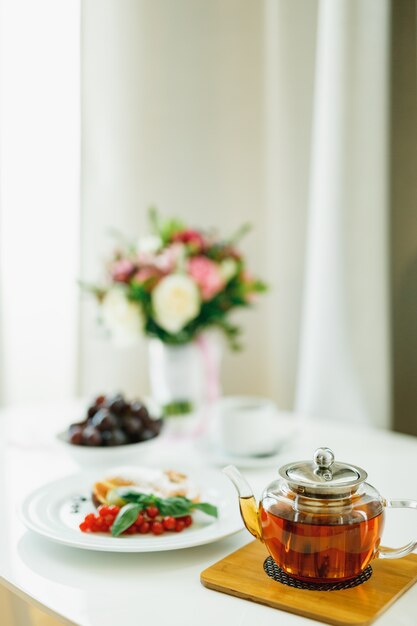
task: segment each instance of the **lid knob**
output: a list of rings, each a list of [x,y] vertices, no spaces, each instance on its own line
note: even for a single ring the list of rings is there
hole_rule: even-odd
[[[334,461],[334,454],[332,450],[326,447],[321,447],[315,450],[314,457],[314,461],[318,468],[324,470],[330,468]]]

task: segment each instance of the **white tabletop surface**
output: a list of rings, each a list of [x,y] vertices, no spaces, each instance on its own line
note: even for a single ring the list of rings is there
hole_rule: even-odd
[[[141,554],[117,554],[80,550],[55,544],[25,529],[17,514],[18,507],[23,498],[35,488],[49,481],[80,470],[54,440],[54,435],[66,424],[79,418],[81,413],[78,405],[30,409],[8,409],[0,412],[0,491],[2,499],[0,522],[0,580],[28,599],[41,605],[65,621],[82,626],[137,626],[143,624],[176,626],[226,624],[237,626],[269,626],[273,624],[309,626],[317,622],[206,589],[199,583],[200,571],[253,539],[245,529],[233,536],[213,544],[178,551]],[[384,431],[335,426],[330,423],[307,422],[293,415],[298,433],[282,452],[279,464],[310,457],[316,447],[324,445],[331,447],[339,459],[357,464],[368,471],[369,480],[385,497],[417,499],[417,439]],[[388,510],[383,540],[384,545],[397,547],[417,538],[417,516],[414,510]],[[175,464],[202,465],[209,461],[201,455],[192,439],[172,442],[161,439],[158,455],[162,466]],[[417,584],[376,621],[377,626],[416,626],[417,588]],[[257,496],[274,476],[274,468],[245,471]]]

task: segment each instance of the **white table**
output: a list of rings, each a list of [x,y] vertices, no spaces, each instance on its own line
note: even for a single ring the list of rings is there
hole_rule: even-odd
[[[48,481],[79,470],[54,441],[54,434],[65,424],[81,416],[78,405],[73,406],[38,409],[12,409],[0,411],[0,492],[3,504],[0,519],[0,581],[23,597],[57,616],[64,622],[81,626],[136,626],[144,624],[158,626],[232,624],[236,626],[268,626],[272,623],[307,626],[317,622],[289,614],[206,589],[198,582],[201,570],[253,539],[245,530],[217,543],[180,551],[148,554],[123,554],[101,553],[73,549],[52,543],[26,530],[17,517],[16,509],[24,496],[36,487]],[[339,428],[327,423],[307,423],[294,415],[298,428],[298,435],[282,454],[282,463],[310,457],[316,447],[324,445],[331,447],[339,459],[360,465],[368,471],[370,483],[377,487],[384,496],[392,498],[417,498],[417,438],[368,429]],[[417,519],[415,511],[388,510],[384,538],[385,545],[398,547],[417,537]],[[416,626],[417,588],[416,584],[377,621],[378,626]],[[161,442],[161,462],[172,465],[176,457],[191,464],[202,464],[206,462],[188,441],[169,451]],[[274,468],[245,472],[257,495],[274,476]]]

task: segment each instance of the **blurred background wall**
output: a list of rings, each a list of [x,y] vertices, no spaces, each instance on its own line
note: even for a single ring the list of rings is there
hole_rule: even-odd
[[[23,55],[19,85],[6,62],[19,49],[19,38],[6,38],[0,78],[8,107],[3,105],[2,128],[14,123],[3,145],[2,221],[0,228],[2,263],[2,393],[4,403],[71,397],[115,389],[144,394],[147,390],[146,344],[118,350],[97,330],[95,304],[74,292],[75,279],[96,280],[113,243],[108,231],[113,228],[131,238],[145,233],[147,208],[153,203],[164,215],[177,215],[195,225],[215,226],[227,235],[247,220],[255,226],[244,244],[254,270],[270,283],[270,292],[253,312],[243,314],[246,351],[224,356],[223,383],[225,393],[256,393],[273,397],[281,407],[331,419],[365,422],[417,433],[415,384],[417,339],[416,214],[414,182],[415,170],[416,89],[415,2],[410,0],[238,0],[83,0],[78,27],[75,3],[65,2],[72,31],[56,17],[54,36],[44,28],[44,47],[55,52],[40,59],[34,54],[27,69]],[[40,147],[43,135],[61,139],[47,150],[48,164],[33,153],[22,168],[18,156],[25,153],[27,138],[22,134],[15,162],[10,156],[23,120],[39,131],[34,143]],[[76,176],[68,178],[68,152],[80,142],[81,211],[74,195]],[[50,200],[52,219],[43,213],[45,190],[49,188],[53,166],[66,177]],[[34,168],[40,185],[23,196],[19,175]],[[31,17],[40,30],[54,3],[42,1]],[[25,1],[19,0],[5,14],[18,29]],[[23,85],[27,85],[20,115],[14,110]],[[81,136],[76,130],[78,109],[73,94],[80,98]],[[43,77],[42,87],[33,88],[34,79]],[[45,103],[36,110],[26,102]]]
[[[113,244],[108,235],[109,227],[113,226],[131,238],[147,232],[147,208],[153,204],[165,215],[177,215],[193,224],[218,227],[222,232],[231,233],[243,222],[253,222],[254,232],[246,241],[256,273],[264,273],[264,211],[262,111],[262,16],[257,3],[221,2],[88,2],[83,5],[82,56],[83,161],[82,204],[82,275],[94,278],[100,273],[103,259]],[[89,313],[93,303],[84,302],[81,333],[80,385],[82,390],[122,386],[131,392],[147,388],[146,345],[117,351],[97,334],[94,315]],[[265,321],[265,307],[245,317],[247,349],[238,357],[228,354],[224,369],[224,383],[227,390],[255,393],[265,387]]]

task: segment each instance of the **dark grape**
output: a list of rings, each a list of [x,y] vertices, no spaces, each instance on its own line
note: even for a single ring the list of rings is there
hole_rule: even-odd
[[[99,395],[95,400],[95,405],[98,409],[99,408],[104,404],[106,400],[106,396],[104,395]]]
[[[111,444],[115,446],[122,445],[128,443],[128,438],[126,434],[123,430],[117,428],[112,431],[113,439],[113,443]]]
[[[112,446],[113,444],[113,432],[109,430],[106,430],[101,433],[102,439],[102,445],[107,446]]]
[[[100,408],[97,412],[92,419],[92,423],[98,430],[102,431],[106,430],[110,430],[117,427],[118,423],[117,418],[111,413],[109,409],[105,408]]]
[[[97,406],[95,405],[93,405],[89,407],[87,413],[88,418],[92,418],[97,412],[99,410]]]
[[[107,396],[100,394],[88,408],[86,417],[83,422],[71,424],[68,430],[68,439],[72,444],[90,446],[116,446],[150,440],[159,434],[163,423],[162,419],[154,419],[150,416],[146,407],[140,400],[136,400],[131,403],[127,402],[121,393]]]
[[[70,429],[70,434],[69,439],[70,443],[77,445],[82,445],[83,441],[83,427],[79,426]]]
[[[85,445],[90,446],[100,446],[102,442],[101,434],[94,426],[86,426],[83,432],[83,441]]]
[[[125,401],[121,394],[118,394],[110,398],[106,401],[106,405],[115,415],[120,415],[127,409],[129,405]]]
[[[80,428],[85,428],[83,427],[87,425],[87,420],[79,422],[75,423],[74,423],[69,426],[69,433],[71,434],[72,431],[77,429]]]
[[[131,414],[142,419],[145,419],[149,417],[149,414],[146,408],[142,403],[138,401],[133,401],[130,407]]]
[[[161,431],[163,423],[163,420],[161,419],[155,419],[151,421],[152,426],[151,430],[152,429],[155,433],[157,436]]]
[[[141,420],[135,416],[131,415],[123,418],[122,423],[123,428],[128,434],[133,435],[140,434],[143,430],[143,424]]]

